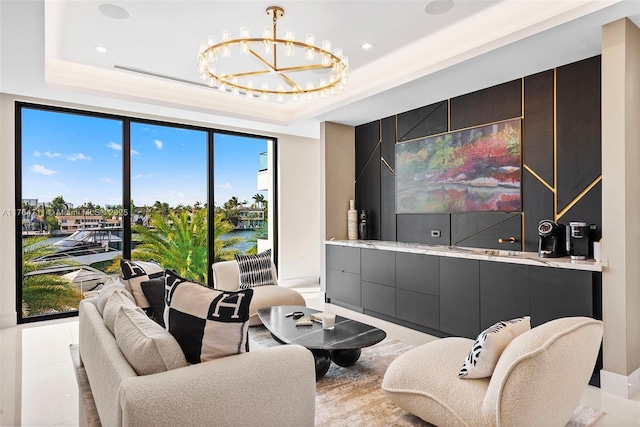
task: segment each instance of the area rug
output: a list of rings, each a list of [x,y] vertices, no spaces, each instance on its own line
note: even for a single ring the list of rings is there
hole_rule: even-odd
[[[393,360],[413,347],[396,340],[388,338],[377,344],[363,349],[361,356],[356,364],[347,368],[341,367],[333,363],[325,376],[316,383],[316,426],[328,427],[355,426],[380,427],[395,426],[399,427],[410,426],[432,426],[423,420],[404,411],[388,400],[381,388],[381,383],[386,369]],[[587,406],[579,405],[566,427],[590,427],[604,414]],[[249,329],[251,340],[266,348],[279,345],[264,326],[256,326]]]

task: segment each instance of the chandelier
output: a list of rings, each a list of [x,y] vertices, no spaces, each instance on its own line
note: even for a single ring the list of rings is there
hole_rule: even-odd
[[[310,98],[331,95],[344,88],[347,83],[348,69],[348,59],[339,48],[331,50],[331,42],[327,40],[322,42],[321,47],[315,45],[315,36],[310,33],[306,34],[304,42],[294,40],[294,30],[286,29],[283,38],[277,36],[277,21],[284,16],[284,9],[276,6],[266,8],[267,16],[272,19],[272,26],[265,27],[261,37],[250,37],[250,31],[246,26],[240,29],[240,38],[232,38],[229,31],[223,31],[220,42],[210,36],[208,42],[201,44],[198,55],[198,66],[202,78],[209,86],[225,92],[269,101],[273,95],[278,102],[287,99],[295,100],[304,95]]]

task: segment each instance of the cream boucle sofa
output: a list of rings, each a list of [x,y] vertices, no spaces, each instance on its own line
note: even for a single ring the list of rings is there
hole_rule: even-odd
[[[258,309],[275,306],[288,305],[306,306],[306,302],[300,293],[295,290],[277,285],[277,272],[273,263],[271,265],[272,275],[277,286],[260,286],[252,288],[254,292],[250,305],[250,318],[249,325],[253,326],[262,324],[257,314]],[[223,261],[212,264],[214,288],[227,291],[237,291],[239,287],[239,275],[238,264],[234,259],[230,261]]]
[[[99,417],[103,426],[250,426],[313,426],[315,415],[315,372],[313,355],[302,346],[285,346],[257,349],[255,343],[250,343],[250,352],[143,376],[138,376],[121,351],[114,337],[105,324],[96,304],[98,297],[81,301],[79,312],[79,340],[80,358],[87,375]]]
[[[382,387],[388,397],[400,407],[432,424],[439,426],[512,426],[525,427],[530,426],[561,427],[567,423],[578,404],[594,368],[602,337],[602,322],[587,317],[573,317],[550,321],[518,336],[508,345],[500,357],[491,378],[473,379],[458,379],[458,373],[474,341],[466,338],[445,338],[428,343],[407,352],[392,362],[383,378]]]

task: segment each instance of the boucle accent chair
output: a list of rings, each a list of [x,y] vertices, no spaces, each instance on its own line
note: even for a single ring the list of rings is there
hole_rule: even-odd
[[[263,324],[257,314],[258,309],[282,305],[289,305],[306,306],[306,302],[300,293],[292,289],[277,285],[277,272],[274,264],[272,262],[271,266],[274,285],[262,286],[253,287],[254,292],[250,307],[250,316],[249,325],[252,326]],[[238,264],[234,259],[230,261],[223,261],[212,264],[213,274],[213,284],[215,289],[230,291],[238,291],[240,283]]]
[[[492,377],[479,379],[458,379],[458,373],[474,341],[466,338],[451,337],[434,341],[411,350],[394,360],[387,370],[381,386],[386,394],[396,405],[428,422],[438,426],[548,426],[565,426],[578,404],[594,368],[602,337],[602,322],[587,317],[572,317],[552,320],[516,337],[506,348],[499,359]]]

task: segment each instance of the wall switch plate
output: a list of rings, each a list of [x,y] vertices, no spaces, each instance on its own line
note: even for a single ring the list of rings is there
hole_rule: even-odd
[[[440,230],[431,230],[431,237],[437,238],[441,237],[441,233]]]

